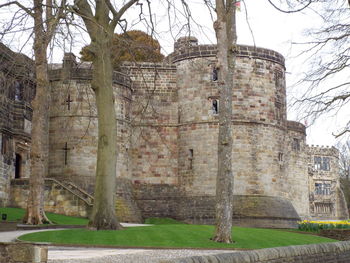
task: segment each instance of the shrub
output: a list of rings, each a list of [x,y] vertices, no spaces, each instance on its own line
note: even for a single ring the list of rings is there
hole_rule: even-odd
[[[304,220],[300,222],[298,222],[298,229],[302,231],[315,232],[319,232],[320,230],[329,229],[350,229],[350,222],[348,221],[316,221]]]

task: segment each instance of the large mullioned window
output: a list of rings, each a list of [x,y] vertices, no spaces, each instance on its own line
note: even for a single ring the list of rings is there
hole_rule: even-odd
[[[331,195],[331,184],[329,183],[315,183],[315,194],[318,195]]]
[[[314,156],[314,164],[315,170],[329,171],[330,169],[330,157]]]

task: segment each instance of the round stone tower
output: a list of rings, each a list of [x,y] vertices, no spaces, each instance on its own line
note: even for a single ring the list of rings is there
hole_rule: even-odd
[[[235,205],[235,218],[239,221],[242,217],[247,224],[252,225],[250,218],[266,226],[270,223],[281,227],[295,224],[298,216],[291,202],[285,197],[286,168],[284,164],[288,142],[288,131],[286,117],[285,68],[283,55],[271,50],[247,46],[237,46],[237,52],[236,71],[234,72],[233,109],[233,162]],[[216,45],[199,45],[194,37],[178,39],[171,58],[177,69],[177,79],[179,107],[179,170],[180,186],[188,200],[184,201],[182,216],[192,221],[207,222],[214,219],[214,214],[203,208],[214,205],[217,164],[218,115],[220,111],[219,90],[216,68]]]
[[[53,65],[50,71],[51,89],[50,124],[50,145],[49,168],[49,176],[64,181],[72,182],[86,190],[92,193],[94,183],[96,163],[97,147],[97,115],[94,95],[91,89],[90,84],[92,76],[91,63],[84,63],[78,64],[75,60],[75,56],[69,53],[64,55],[63,65]],[[117,176],[127,178],[129,177],[129,160],[128,155],[130,132],[130,120],[131,82],[128,76],[114,71],[113,80],[113,84],[116,103],[117,127]]]

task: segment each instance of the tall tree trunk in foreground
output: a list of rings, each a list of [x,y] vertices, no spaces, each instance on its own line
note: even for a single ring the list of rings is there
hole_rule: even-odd
[[[44,178],[46,177],[48,169],[48,141],[49,105],[49,85],[47,65],[45,38],[43,40],[43,35],[38,32],[42,32],[40,28],[42,26],[36,22],[35,31],[34,49],[36,74],[36,92],[34,100],[32,102],[33,111],[32,128],[32,140],[30,156],[31,162],[29,184],[29,193],[26,214],[23,220],[28,224],[42,224],[49,221],[45,215],[43,198],[44,192]],[[41,21],[41,19],[36,10],[35,19]],[[39,6],[35,9],[42,9]]]
[[[93,8],[87,0],[74,0],[75,5],[74,9],[77,14],[81,16],[91,39],[91,43],[88,48],[93,57],[92,61],[93,65],[93,79],[91,85],[96,97],[96,101],[98,121],[98,140],[97,163],[93,213],[90,219],[89,226],[98,230],[103,229],[120,229],[121,227],[117,220],[115,213],[115,204],[114,200],[116,171],[116,116],[114,104],[114,97],[112,83],[112,75],[113,71],[111,57],[111,49],[114,32],[116,26],[127,9],[137,2],[137,0],[131,0],[126,3],[117,11],[109,0],[95,0],[95,14],[93,14]],[[111,13],[114,19],[108,18]]]
[[[218,84],[220,96],[218,149],[218,171],[216,185],[216,225],[213,240],[219,242],[228,243],[232,243],[232,236],[231,232],[232,226],[233,202],[233,184],[234,182],[232,170],[232,102],[233,77],[233,73],[235,65],[235,59],[234,54],[236,47],[236,35],[235,0],[216,0],[217,21],[215,21],[214,25],[217,41],[217,58]]]
[[[95,228],[100,229],[120,229],[121,227],[117,220],[115,212],[115,202],[114,198],[115,194],[116,170],[116,116],[114,102],[115,104],[112,83],[112,72],[113,74],[111,59],[110,48],[112,44],[112,40],[108,33],[100,32],[101,37],[97,38],[94,44],[100,51],[98,55],[93,58],[93,73],[92,88],[95,94],[98,120],[98,144],[97,159],[94,207],[90,225]]]
[[[61,1],[61,6],[54,17],[52,10],[52,0],[46,0],[45,6],[42,0],[34,0],[33,14],[28,10],[25,11],[34,18],[34,44],[33,46],[35,59],[36,79],[36,92],[34,100],[32,102],[33,113],[32,126],[32,136],[31,151],[30,155],[31,159],[31,167],[29,183],[29,193],[26,213],[22,221],[27,224],[37,224],[50,223],[44,212],[44,179],[47,175],[48,171],[48,157],[49,135],[49,113],[50,93],[48,72],[47,49],[55,30],[62,15],[65,4],[65,0]],[[44,5],[46,11],[46,17],[44,18]]]

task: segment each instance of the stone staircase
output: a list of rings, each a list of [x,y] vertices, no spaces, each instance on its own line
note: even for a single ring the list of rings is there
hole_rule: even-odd
[[[61,182],[61,185],[72,192],[74,194],[78,197],[85,201],[87,204],[92,206],[94,201],[94,199],[91,195],[81,188],[77,186],[71,182],[69,182],[63,181],[65,182]],[[58,181],[54,179],[51,180],[55,180],[58,184]]]
[[[45,190],[44,194],[45,206],[45,211],[50,212],[73,216],[87,217],[91,214],[93,205],[94,199],[88,192],[69,181],[60,181],[54,178],[45,178]],[[115,207],[118,220],[123,222],[142,223],[143,221],[140,210],[135,202],[131,183],[125,179],[117,179],[117,185]],[[29,178],[11,179],[10,206],[17,207],[26,208],[27,197],[29,190]]]

